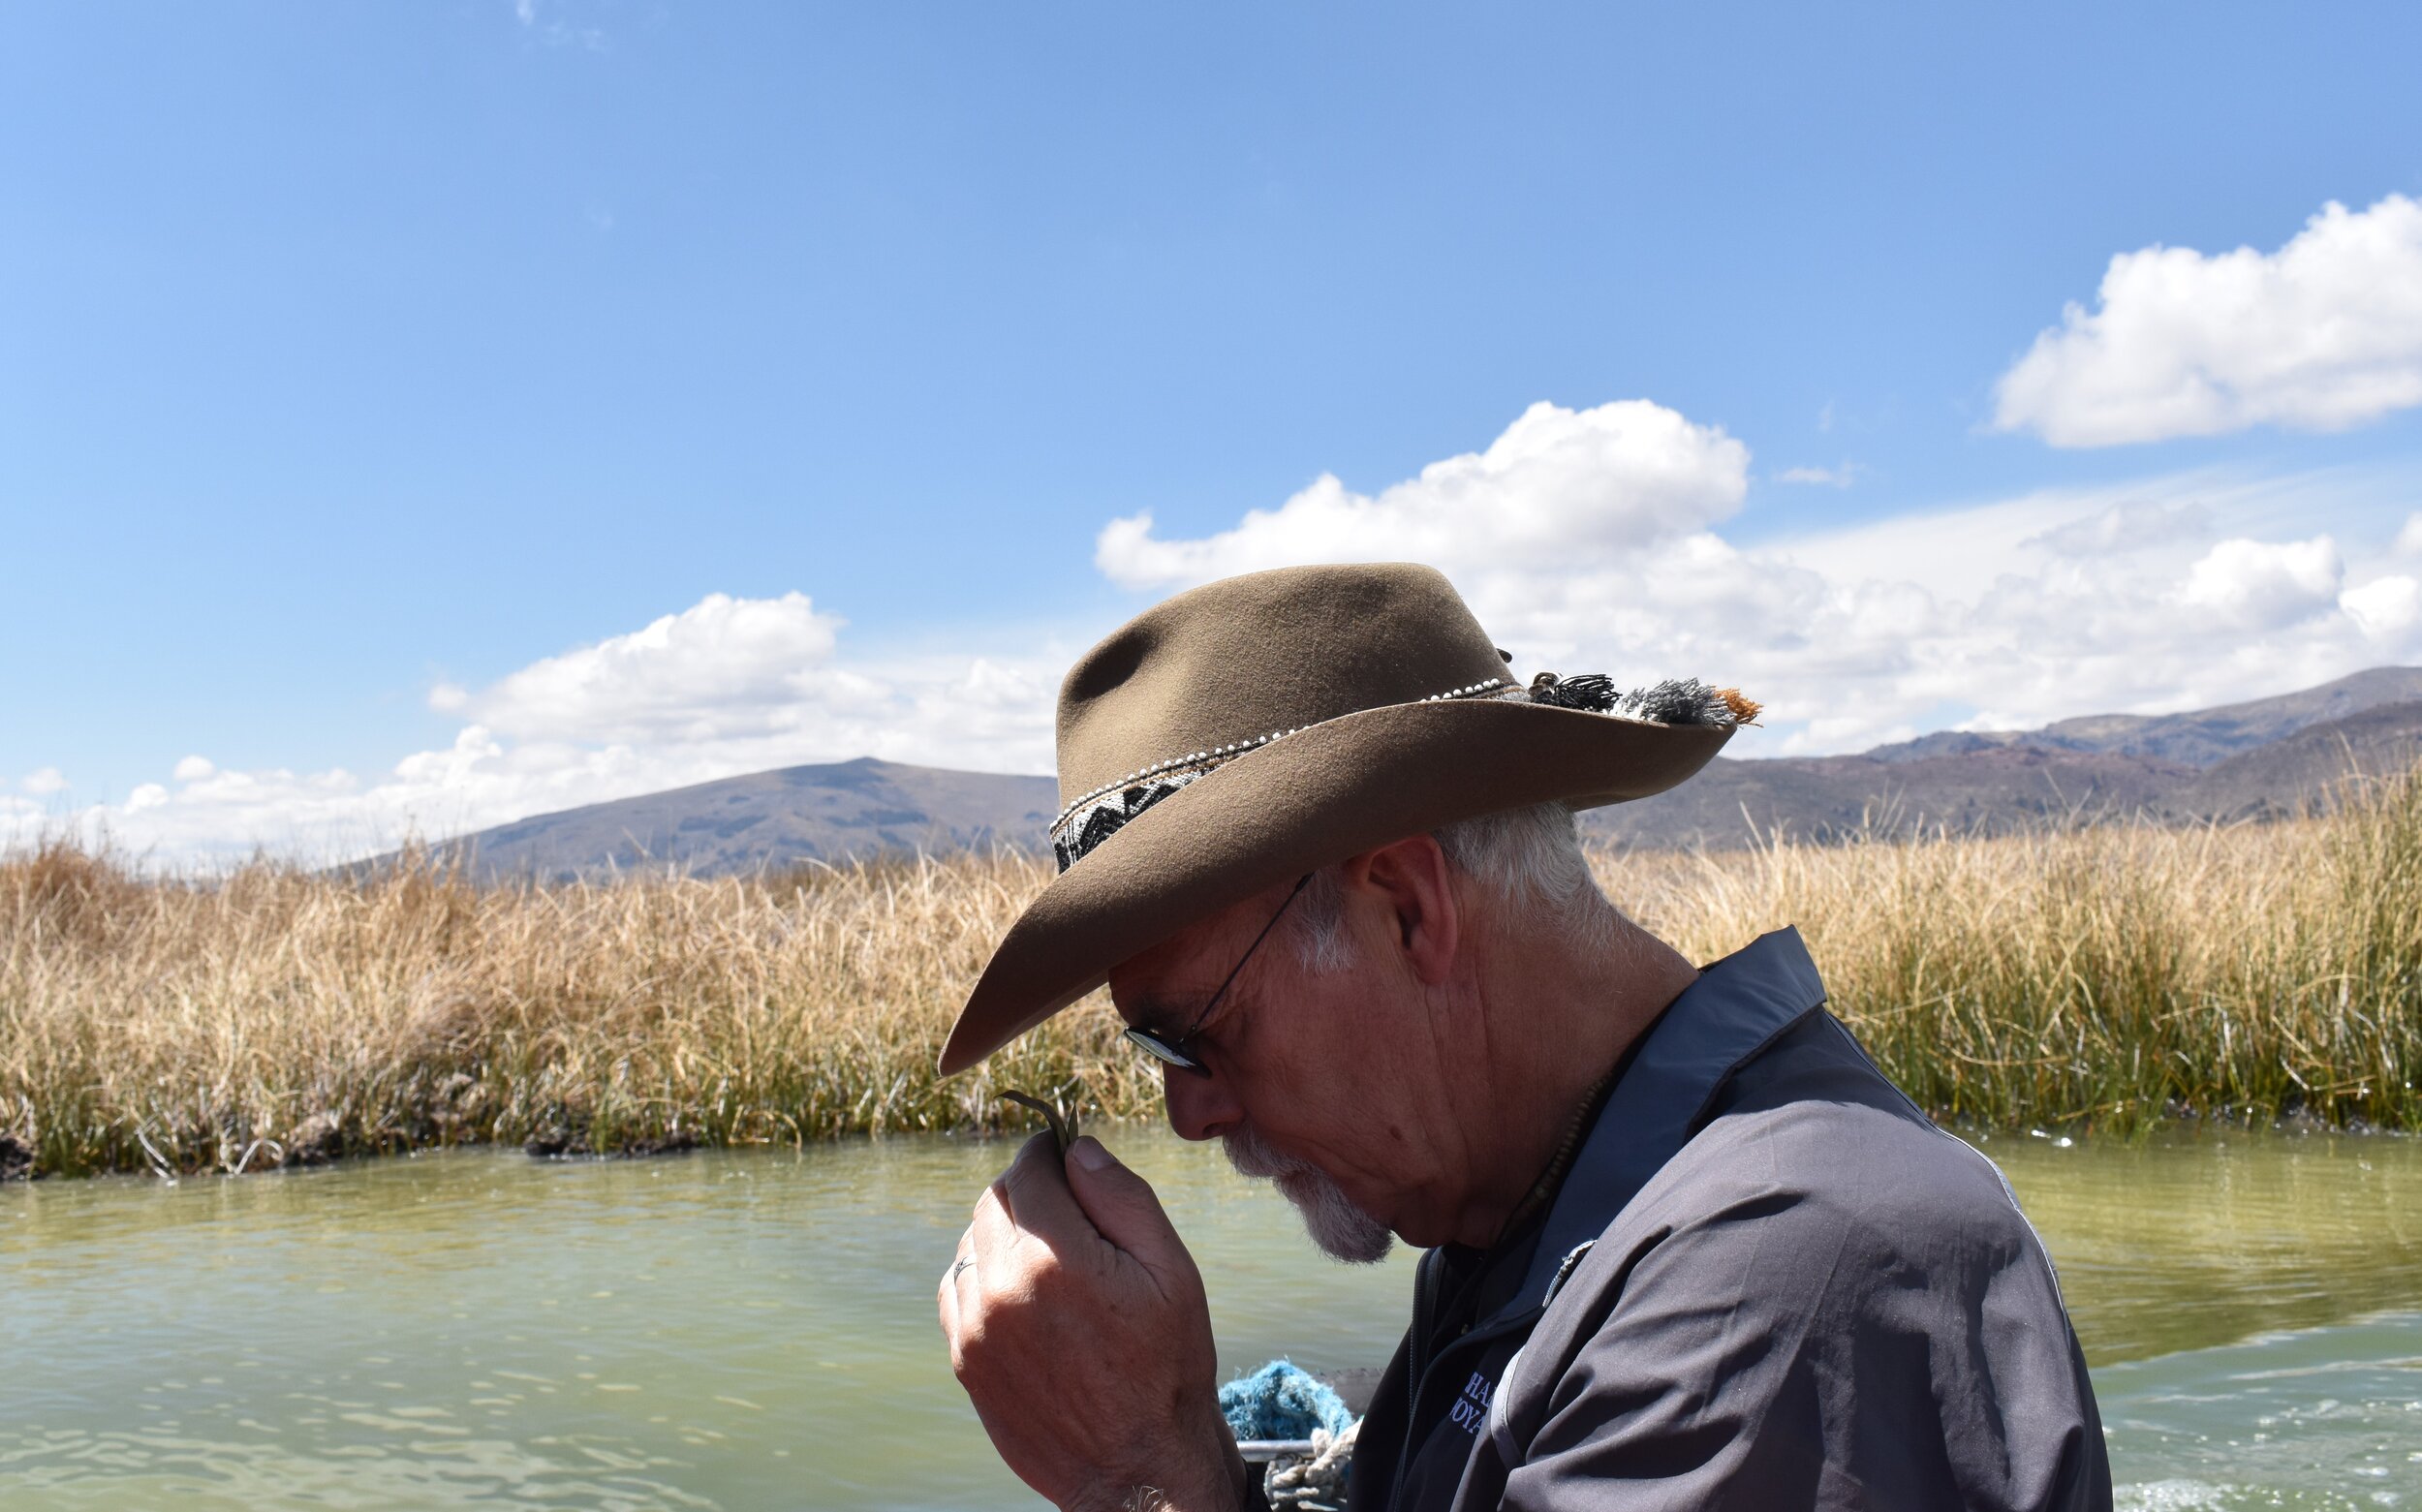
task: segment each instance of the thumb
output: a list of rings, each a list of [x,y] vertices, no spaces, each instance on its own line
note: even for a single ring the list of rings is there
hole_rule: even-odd
[[[1104,1238],[1156,1273],[1176,1265],[1192,1270],[1192,1260],[1149,1183],[1117,1160],[1098,1140],[1087,1134],[1072,1143],[1066,1165],[1070,1188],[1090,1220]]]

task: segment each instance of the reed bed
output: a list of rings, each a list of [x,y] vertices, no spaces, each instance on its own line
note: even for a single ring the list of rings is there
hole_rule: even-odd
[[[1015,855],[801,872],[782,877],[484,887],[426,856],[363,878],[337,878],[262,862],[210,879],[146,879],[109,854],[56,843],[0,860],[0,1161],[42,1174],[231,1171],[460,1142],[509,1142],[553,1153],[779,1143],[902,1129],[981,1130],[1029,1121],[995,1093],[1083,1084],[1091,1114],[1152,1113],[1159,1088],[1098,995],[963,1078],[937,1081],[933,1062],[967,983],[1047,867]],[[1975,1125],[2132,1129],[2177,1115],[2422,1127],[2422,777],[2411,773],[2368,782],[2331,816],[2265,825],[2184,830],[2106,824],[1995,838],[1897,833],[1821,846],[1775,840],[1743,852],[1600,854],[1608,892],[1649,927],[1704,960],[1785,923],[1801,927],[1826,974],[1836,1008],[1900,1084],[1940,1117]]]
[[[1833,847],[1773,843],[1730,855],[1617,857],[1603,867],[1610,892],[1648,927],[1703,960],[1785,922],[1801,928],[1825,977],[1833,1007],[1894,1080],[1940,1120],[1988,1127],[2045,1126],[2129,1133],[2170,1117],[2422,1130],[2422,767],[2396,776],[2351,779],[2326,817],[2264,824],[2180,828],[2100,823],[2005,837],[1875,836]]]

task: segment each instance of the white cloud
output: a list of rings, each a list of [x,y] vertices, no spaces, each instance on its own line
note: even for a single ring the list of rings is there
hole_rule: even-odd
[[[2340,472],[2282,477],[2195,472],[2099,489],[2052,490],[1758,541],[1729,527],[1749,478],[1749,450],[1717,428],[1640,401],[1580,412],[1535,406],[1493,444],[1367,495],[1332,478],[1197,540],[1161,538],[1145,516],[1110,521],[1097,543],[1104,573],[1154,595],[1238,571],[1308,561],[1412,557],[1443,568],[1517,663],[1516,673],[1605,671],[1630,684],[1692,674],[1741,686],[1770,711],[1733,749],[1744,756],[1848,751],[1947,725],[2020,728],[2085,712],[2166,712],[2277,694],[2381,663],[2422,661],[2422,535],[2405,478]],[[865,756],[982,770],[1051,771],[1052,691],[1073,654],[1110,625],[969,634],[982,655],[855,648],[839,617],[793,594],[758,601],[715,595],[638,629],[541,659],[483,687],[437,683],[427,704],[456,723],[450,739],[377,773],[229,770],[194,756],[117,805],[83,811],[132,851],[173,865],[242,856],[258,846],[305,859],[334,859],[569,807],[770,768]],[[0,844],[59,822],[27,797],[0,799]],[[18,783],[36,795],[65,787],[48,768]]]
[[[443,683],[431,694],[430,704],[520,739],[599,743],[696,742],[789,727],[831,700],[853,678],[828,666],[842,621],[815,610],[808,597],[793,592],[777,600],[743,600],[713,594],[682,613],[663,616],[642,629],[535,663],[473,696]]]
[[[70,786],[68,781],[56,766],[46,766],[28,774],[22,779],[20,785],[24,791],[35,796],[47,796],[63,791]]]
[[[84,810],[80,820],[105,827],[129,851],[171,866],[241,858],[257,848],[316,862],[385,850],[410,835],[438,837],[546,812],[766,769],[864,756],[988,770],[1049,771],[1053,691],[1071,647],[1050,643],[980,656],[903,655],[845,658],[838,651],[841,621],[794,594],[759,601],[716,595],[637,631],[543,659],[479,690],[439,683],[428,704],[464,722],[449,745],[405,756],[383,775],[366,778],[346,771],[226,770],[198,756],[177,762],[171,785],[143,783],[122,803]],[[0,844],[31,838],[48,819],[17,799],[0,810]]]
[[[2266,542],[2243,539],[2223,540],[2193,564],[2177,596],[2181,604],[2206,613],[2223,625],[2256,631],[2277,630],[2336,606],[2344,568],[2334,541],[2325,536],[2303,541]]]
[[[2193,537],[2210,528],[2210,509],[2192,501],[2127,498],[2093,514],[2041,533],[2026,542],[2064,557],[2096,558],[2122,551],[2158,547],[2166,542]]]
[[[2422,625],[2422,583],[2407,575],[2390,575],[2345,591],[2340,598],[2340,604],[2367,636],[2385,641],[2411,636]]]
[[[1785,469],[1775,475],[1775,480],[1788,484],[1848,488],[1865,469],[1859,463],[1846,462],[1837,467],[1796,466]]]
[[[2354,426],[2422,403],[2422,202],[2393,194],[2361,212],[2331,202],[2280,250],[2266,255],[2248,247],[2218,255],[2156,246],[2115,256],[2102,279],[2096,311],[2069,304],[2059,327],[2045,330],[1998,384],[1996,424],[2003,430],[2032,430],[2058,447],[2095,447],[2224,433],[2261,424],[2327,431]]]
[[[1487,448],[1431,464],[1416,478],[1367,497],[1325,475],[1273,510],[1251,510],[1234,529],[1195,541],[1155,538],[1149,513],[1113,520],[1098,537],[1096,565],[1122,587],[1146,588],[1204,580],[1278,564],[1405,559],[1527,569],[1616,559],[1646,544],[1712,524],[1737,511],[1746,490],[1749,449],[1717,427],[1692,424],[1671,409],[1635,399],[1577,412],[1535,403]]]
[[[2392,553],[2398,557],[2422,558],[2422,510],[2409,515],[2391,547]]]
[[[1363,497],[1331,480],[1201,540],[1157,540],[1140,520],[1115,520],[1100,540],[1101,564],[1117,579],[1174,589],[1231,571],[1301,561],[1399,557],[1429,561],[1451,576],[1521,671],[1606,671],[1629,683],[1687,674],[1738,684],[1769,705],[1769,725],[1737,743],[1745,756],[1852,750],[1952,721],[2019,728],[2088,711],[2163,712],[2284,692],[2386,662],[2422,658],[2422,629],[2399,618],[2400,590],[2355,581],[2338,540],[2378,542],[2396,529],[2359,478],[2190,474],[2098,490],[2057,490],[1742,545],[1720,531],[1748,457],[1720,432],[1661,410],[1668,435],[1713,437],[1703,488],[1651,509],[1615,509],[1625,486],[1618,461],[1584,459],[1554,474],[1554,498],[1591,501],[1624,520],[1620,547],[1578,529],[1564,552],[1510,552],[1491,531],[1444,529],[1423,478]],[[1488,500],[1489,514],[1536,519],[1545,512],[1508,479]],[[1560,426],[1583,417],[1550,410]]]

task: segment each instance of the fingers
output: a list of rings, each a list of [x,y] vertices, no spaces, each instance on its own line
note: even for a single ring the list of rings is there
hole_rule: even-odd
[[[1003,1216],[1015,1229],[1036,1236],[1057,1250],[1093,1237],[1093,1228],[1070,1191],[1068,1176],[1055,1137],[1046,1130],[1027,1140],[1007,1171],[993,1185],[985,1196],[1000,1207]],[[978,1202],[979,1222],[984,1203]],[[979,1241],[990,1237],[979,1233]]]
[[[1198,1278],[1146,1184],[1108,1158],[1097,1141],[1079,1141],[1064,1161],[1051,1135],[1029,1141],[1001,1178],[984,1191],[939,1284],[938,1304],[953,1371],[1002,1457],[1025,1483],[1063,1506],[1093,1504],[1105,1486],[1190,1486],[1215,1503],[1243,1473],[1215,1404],[1216,1353]],[[1129,1240],[1175,1257],[1172,1269],[1157,1270],[1105,1239],[1091,1214],[1100,1213]]]
[[[998,1183],[978,1199],[969,1232],[973,1253],[988,1254],[1005,1263],[1022,1236],[1010,1203],[1004,1196]]]
[[[1116,1257],[1069,1192],[1055,1139],[1046,1132],[1028,1141],[1009,1169],[982,1193],[976,1206],[970,1232],[981,1273],[981,1294],[991,1298],[1027,1296],[1059,1267],[1072,1265],[1090,1271]]]
[[[1084,1135],[1071,1148],[1066,1174],[1071,1195],[1092,1226],[1111,1244],[1134,1257],[1158,1277],[1178,1270],[1193,1275],[1193,1261],[1149,1183],[1123,1164],[1096,1139]]]
[[[961,1286],[981,1284],[975,1266],[975,1232],[973,1226],[961,1236],[952,1263],[946,1271],[937,1288],[937,1304],[940,1322],[951,1350],[954,1371],[961,1364],[962,1306]]]
[[[1149,1184],[1120,1162],[1090,1135],[1075,1142],[1064,1160],[1051,1134],[1041,1132],[1026,1142],[1007,1171],[978,1200],[965,1250],[985,1273],[981,1282],[994,1292],[1022,1290],[1040,1263],[1116,1263],[1122,1255],[1141,1264],[1155,1279],[1164,1297],[1200,1288],[1193,1260]],[[1030,1241],[1039,1249],[1020,1255],[1020,1247]]]

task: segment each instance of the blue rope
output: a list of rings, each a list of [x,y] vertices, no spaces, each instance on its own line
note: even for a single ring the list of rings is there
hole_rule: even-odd
[[[1218,1400],[1226,1420],[1239,1441],[1308,1439],[1314,1428],[1341,1434],[1355,1418],[1335,1390],[1283,1358],[1221,1386]]]

